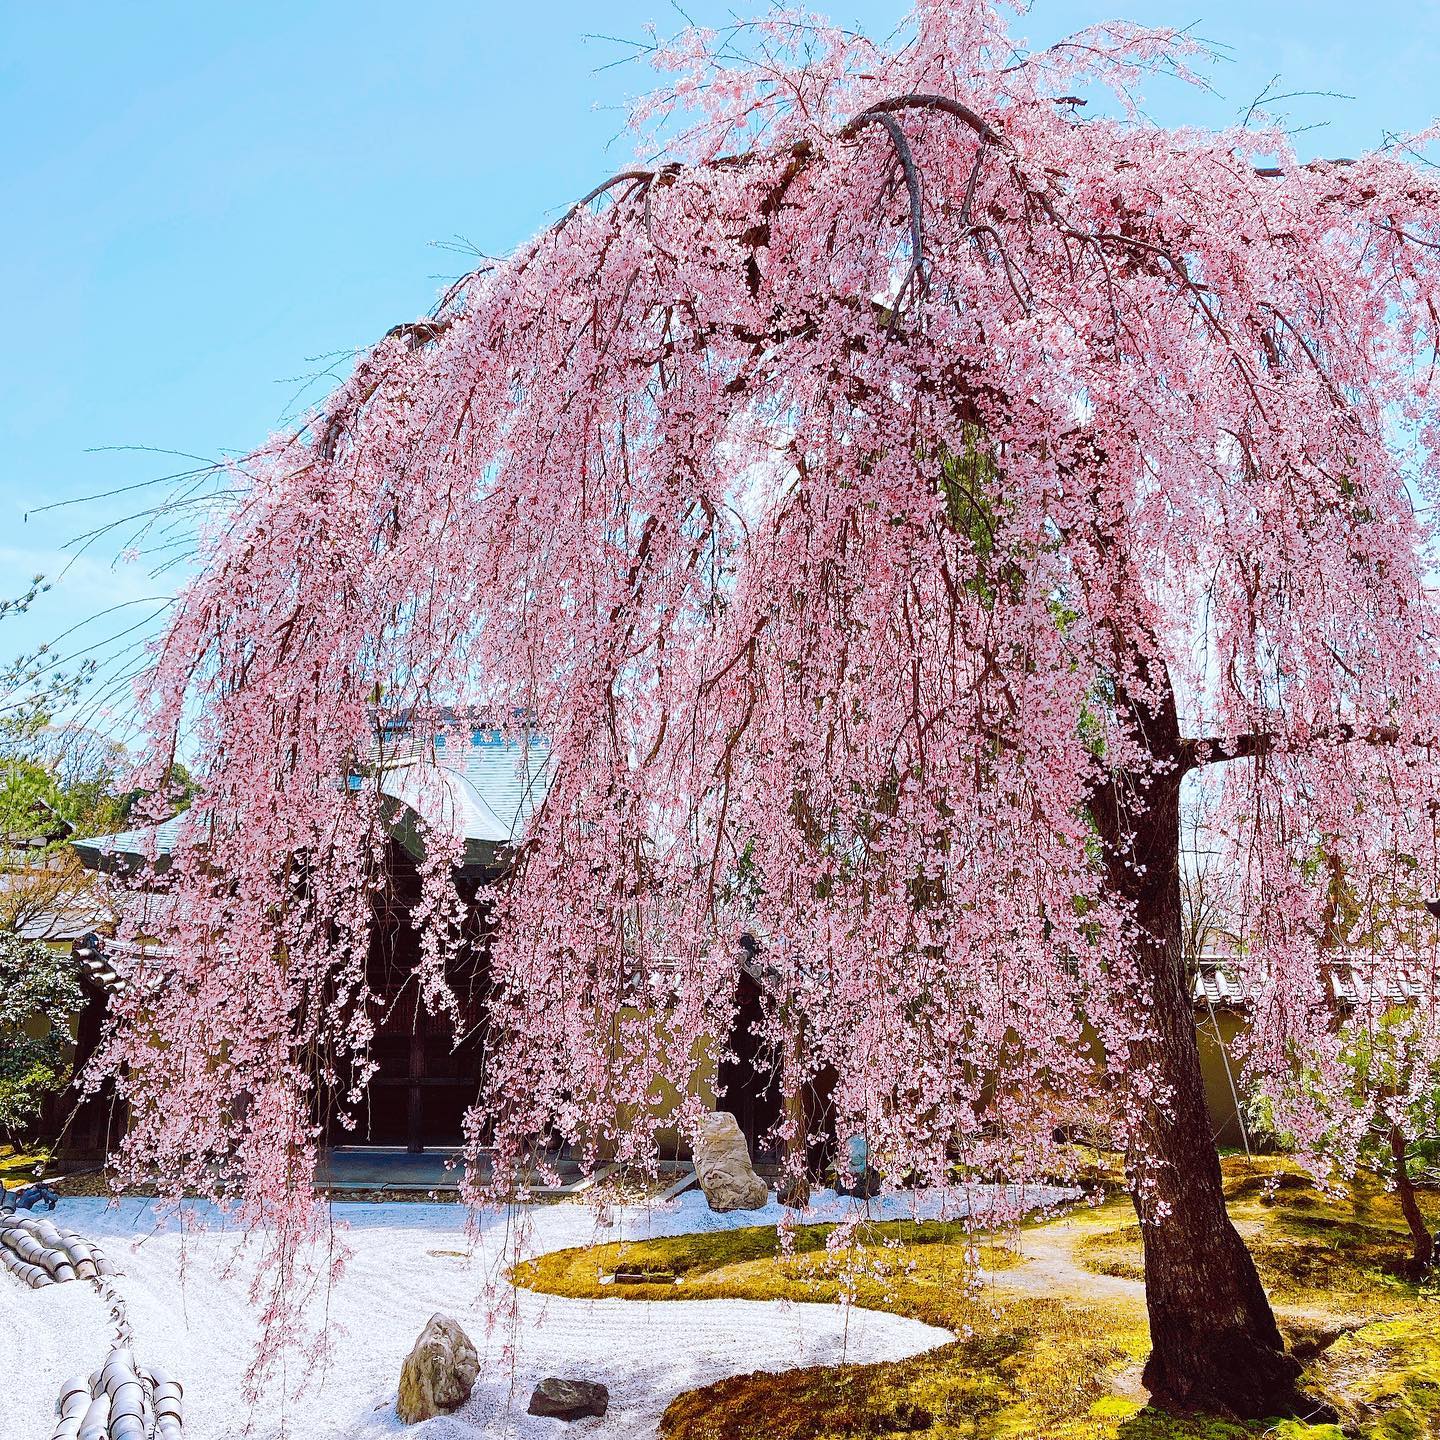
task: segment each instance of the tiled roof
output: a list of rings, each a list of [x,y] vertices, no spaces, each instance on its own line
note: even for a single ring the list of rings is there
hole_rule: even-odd
[[[72,847],[79,852],[87,864],[96,865],[110,858],[122,861],[133,861],[147,858],[153,852],[156,857],[168,856],[175,847],[183,821],[183,812],[155,826],[139,827],[108,835],[95,836],[72,840]]]
[[[1387,959],[1380,961],[1360,955],[1338,955],[1325,964],[1325,981],[1334,1000],[1343,1007],[1364,1007],[1374,1004],[1399,1004],[1421,999],[1440,999],[1440,971],[1434,958]],[[1205,956],[1196,968],[1192,994],[1196,1004],[1235,1008],[1247,1008],[1265,981],[1257,966],[1233,957]]]
[[[420,746],[403,733],[390,736],[372,749],[369,765],[379,776],[380,791],[399,804],[392,823],[396,838],[416,855],[423,849],[416,818],[435,828],[456,833],[464,840],[466,864],[491,864],[516,839],[543,799],[549,784],[549,745],[534,736],[523,743],[494,729],[478,729],[436,737],[434,745]],[[153,853],[161,863],[176,848],[184,818],[178,815],[159,825],[73,842],[89,865],[132,864]],[[348,782],[356,786],[367,784],[367,777],[356,775]]]
[[[478,728],[436,736],[433,744],[416,742],[406,735],[392,736],[371,752],[371,765],[381,772],[381,790],[404,803],[432,824],[458,825],[465,839],[500,844],[513,843],[543,799],[549,784],[549,745],[543,738],[529,737],[524,743],[495,729]]]
[[[107,897],[89,886],[72,890],[64,887],[52,887],[48,904],[39,912],[24,915],[18,926],[18,934],[26,939],[53,942],[71,941],[113,921],[113,908]],[[28,875],[3,872],[0,876],[0,892],[24,888],[32,882]]]

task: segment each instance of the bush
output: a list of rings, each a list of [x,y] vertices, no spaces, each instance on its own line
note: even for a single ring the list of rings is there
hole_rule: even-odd
[[[61,1089],[68,1077],[67,1051],[70,1045],[70,1019],[85,1002],[75,963],[69,953],[58,953],[42,943],[0,933],[0,1130],[16,1140],[38,1119],[45,1096]]]

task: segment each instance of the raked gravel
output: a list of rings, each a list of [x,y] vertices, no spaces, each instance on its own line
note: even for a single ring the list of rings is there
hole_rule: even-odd
[[[216,1211],[194,1207],[198,1228],[165,1219],[149,1201],[63,1200],[55,1218],[103,1246],[121,1272],[117,1287],[127,1300],[138,1360],[164,1368],[185,1384],[186,1440],[274,1440],[283,1435],[319,1440],[474,1440],[478,1437],[651,1437],[675,1395],[733,1374],[831,1363],[902,1358],[945,1342],[949,1333],[902,1317],[835,1305],[780,1302],[575,1300],[517,1292],[502,1277],[513,1260],[564,1247],[777,1222],[784,1212],[772,1201],[763,1209],[717,1215],[694,1190],[665,1205],[604,1210],[569,1201],[474,1219],[458,1205],[416,1203],[336,1204],[337,1240],[352,1253],[337,1282],[316,1292],[306,1314],[315,1324],[327,1318],[334,1345],[327,1367],[300,1386],[298,1361],[253,1408],[243,1400],[244,1378],[258,1332],[247,1291],[252,1263]],[[89,1285],[63,1284],[36,1291],[0,1272],[0,1440],[45,1440],[54,1424],[54,1404],[63,1381],[98,1365],[109,1347],[108,1317]],[[456,1316],[480,1350],[482,1372],[471,1399],[459,1412],[407,1429],[392,1408],[401,1362],[431,1313]],[[862,1203],[819,1191],[805,1220],[837,1220],[859,1205],[875,1218],[950,1217],[1016,1203],[1017,1193],[976,1187],[963,1192],[893,1195]],[[524,1413],[532,1388],[546,1374],[603,1381],[611,1391],[608,1415],[569,1424]],[[1037,1186],[1023,1192],[1025,1208],[1059,1204],[1077,1192]]]

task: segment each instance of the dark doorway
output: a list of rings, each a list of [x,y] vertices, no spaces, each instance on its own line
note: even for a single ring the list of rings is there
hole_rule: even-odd
[[[735,1057],[722,1060],[716,1077],[721,1091],[716,1106],[735,1115],[756,1164],[779,1165],[783,1156],[773,1133],[782,1115],[779,1057],[772,1042],[760,1034],[766,1003],[762,975],[753,948],[747,948],[747,960],[737,984],[737,1010],[727,1049]],[[827,1065],[805,1083],[801,1097],[810,1141],[807,1145],[807,1167],[813,1176],[822,1175],[833,1160],[836,1149],[835,1071]]]
[[[358,1131],[350,1133],[347,1143],[403,1147],[414,1153],[433,1146],[456,1150],[463,1142],[463,1117],[478,1095],[484,1047],[477,1033],[457,1042],[445,1017],[411,1015],[409,1030],[387,1028],[375,1036],[371,1054],[377,1065]]]
[[[487,936],[472,906],[472,932],[464,954],[447,968],[447,980],[458,1003],[459,1015],[427,1012],[419,994],[420,943],[410,917],[421,887],[412,858],[392,841],[389,860],[388,892],[377,907],[368,963],[375,1029],[369,1053],[375,1069],[350,1131],[332,1118],[327,1137],[331,1145],[366,1145],[403,1148],[413,1154],[431,1148],[455,1151],[464,1143],[464,1114],[476,1101],[483,1078],[485,1057],[485,993],[489,972]],[[468,882],[472,900],[476,881]]]
[[[755,1162],[778,1162],[779,1156],[771,1133],[780,1119],[780,1091],[777,1059],[770,1045],[759,1033],[763,1016],[763,999],[760,985],[749,968],[742,968],[737,988],[736,1018],[726,1048],[729,1053],[719,1064],[717,1080],[720,1091],[716,1107],[735,1115]]]

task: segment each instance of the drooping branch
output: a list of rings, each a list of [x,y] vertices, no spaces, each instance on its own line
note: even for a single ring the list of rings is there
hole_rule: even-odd
[[[924,247],[922,197],[919,173],[911,147],[902,127],[889,112],[873,109],[863,113],[852,122],[853,132],[870,123],[880,124],[886,131],[894,147],[904,178],[908,194],[911,254],[911,262],[905,278],[898,289],[891,324],[892,332],[906,296],[914,284],[918,295],[924,292]]]
[[[948,114],[970,127],[983,142],[967,191],[965,210],[967,215],[985,148],[992,146],[1014,153],[1001,133],[972,108],[955,99],[937,94],[913,93],[882,100],[861,111],[836,132],[836,139],[851,139],[868,124],[881,123],[889,136],[904,174],[909,204],[911,266],[899,293],[901,298],[917,279],[923,287],[924,246],[920,175],[910,143],[893,114],[910,110],[928,110]],[[722,170],[784,158],[787,162],[764,214],[765,222],[778,206],[778,197],[819,153],[811,139],[803,139],[778,152],[756,151],[720,156],[708,162],[706,168]],[[586,206],[626,182],[647,195],[656,182],[674,179],[684,168],[676,161],[651,169],[633,167],[616,172],[579,198],[545,234],[550,237],[565,229]],[[471,271],[451,286],[429,320],[403,323],[391,328],[382,339],[405,338],[407,353],[440,339],[452,325],[448,307],[478,271]],[[322,458],[331,460],[355,413],[367,403],[383,381],[383,371],[359,384],[328,415],[318,448]],[[900,310],[898,302],[890,321],[894,326]],[[764,241],[763,234],[747,238]]]
[[[352,379],[354,393],[346,396],[346,402],[331,411],[319,441],[318,452],[327,461],[333,459],[350,419],[373,395],[384,380],[384,371],[368,373],[368,363],[371,357],[367,356]],[[441,338],[450,328],[453,322],[452,316],[398,323],[385,333],[381,345],[395,338],[402,341],[407,353],[412,353]]]

